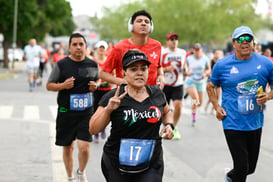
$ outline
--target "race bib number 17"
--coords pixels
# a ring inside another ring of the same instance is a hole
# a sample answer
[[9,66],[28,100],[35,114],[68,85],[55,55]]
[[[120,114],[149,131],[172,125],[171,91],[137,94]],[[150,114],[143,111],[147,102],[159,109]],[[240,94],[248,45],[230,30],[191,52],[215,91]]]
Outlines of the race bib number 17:
[[121,165],[134,166],[136,166],[150,161],[151,157],[152,157],[155,145],[155,140],[134,139],[121,139],[119,157],[119,161]]

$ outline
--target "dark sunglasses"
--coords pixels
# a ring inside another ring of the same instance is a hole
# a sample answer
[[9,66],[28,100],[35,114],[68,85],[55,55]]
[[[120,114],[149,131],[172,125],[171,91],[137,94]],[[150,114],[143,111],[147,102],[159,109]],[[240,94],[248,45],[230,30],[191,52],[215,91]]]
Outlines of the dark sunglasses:
[[172,40],[177,40],[179,39],[175,37],[172,37],[168,40],[174,41]]
[[239,43],[245,42],[243,41],[246,40],[246,42],[251,42],[253,39],[253,37],[249,36],[242,36],[240,37],[239,37],[235,40]]

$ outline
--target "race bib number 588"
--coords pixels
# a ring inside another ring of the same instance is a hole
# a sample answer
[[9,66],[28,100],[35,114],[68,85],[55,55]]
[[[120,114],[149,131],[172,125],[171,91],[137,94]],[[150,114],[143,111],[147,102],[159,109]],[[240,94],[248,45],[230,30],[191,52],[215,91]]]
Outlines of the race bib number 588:
[[85,110],[86,109],[92,106],[93,104],[92,93],[86,93],[82,94],[71,94],[70,97],[70,110],[79,111]]

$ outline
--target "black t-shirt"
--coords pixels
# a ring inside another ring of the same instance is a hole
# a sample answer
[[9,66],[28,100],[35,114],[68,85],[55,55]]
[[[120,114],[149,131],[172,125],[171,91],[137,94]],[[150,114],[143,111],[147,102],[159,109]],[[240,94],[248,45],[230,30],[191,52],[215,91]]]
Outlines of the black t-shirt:
[[[62,90],[58,92],[57,102],[59,107],[71,108],[70,107],[70,96],[71,94],[75,94],[90,93],[89,88],[89,84],[88,86],[89,81],[97,81],[98,79],[98,64],[94,61],[86,57],[83,61],[77,62],[72,60],[68,57],[65,57],[65,58],[59,61],[55,64],[51,73],[49,77],[48,82],[58,83],[62,83],[63,82],[68,78],[72,77],[72,75],[75,79],[73,88],[69,89]],[[91,109],[87,109],[85,110],[89,110]]]
[[[115,110],[111,113],[111,133],[109,137],[104,146],[104,151],[118,166],[118,161],[120,142],[121,138],[146,139],[152,139],[156,140],[155,150],[152,158],[151,163],[156,160],[157,160],[161,153],[162,149],[161,142],[161,138],[159,135],[160,126],[162,122],[163,116],[163,109],[166,104],[166,99],[164,93],[156,86],[150,86],[146,85],[146,88],[150,96],[143,101],[139,102],[134,99],[127,94],[121,101],[119,108]],[[113,89],[104,95],[98,104],[104,107],[108,104],[109,99],[115,95],[116,89]],[[120,94],[124,93],[124,85],[122,85],[120,89]]]
[[212,59],[210,64],[211,66],[211,70],[212,70],[216,62],[215,63],[214,59]]

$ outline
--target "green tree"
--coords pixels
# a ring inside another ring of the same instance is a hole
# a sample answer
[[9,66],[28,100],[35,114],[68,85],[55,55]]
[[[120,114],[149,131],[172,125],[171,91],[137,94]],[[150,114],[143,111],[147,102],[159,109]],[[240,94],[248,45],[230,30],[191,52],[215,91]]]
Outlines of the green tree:
[[[17,34],[17,44],[23,45],[27,43],[30,38],[34,37],[39,41],[37,42],[43,41],[44,37],[48,33],[54,36],[59,35],[65,35],[69,34],[74,30],[75,26],[73,22],[71,8],[70,3],[65,0],[33,0],[29,1],[23,0],[18,0],[18,11]],[[14,0],[0,0],[0,33],[2,33],[4,37],[3,45],[4,49],[4,63],[3,67],[8,69],[8,62],[7,51],[10,46],[13,39],[13,28],[14,8],[15,4]]]
[[189,0],[178,1],[176,0],[140,0],[142,1],[137,1],[127,4],[122,4],[118,7],[114,9],[104,8],[104,16],[101,18],[92,18],[92,23],[96,25],[97,31],[101,33],[102,38],[107,39],[123,39],[129,36],[127,29],[127,21],[134,11],[142,9],[145,9],[152,14],[155,29],[154,33],[150,36],[160,41],[164,44],[166,35],[170,32],[175,32],[179,34],[181,38],[180,43],[191,43],[198,42],[210,44],[222,44],[231,37],[232,32],[234,28],[240,25],[249,25],[255,32],[261,28],[270,26],[267,19],[264,19],[255,13],[255,7],[257,0]]

